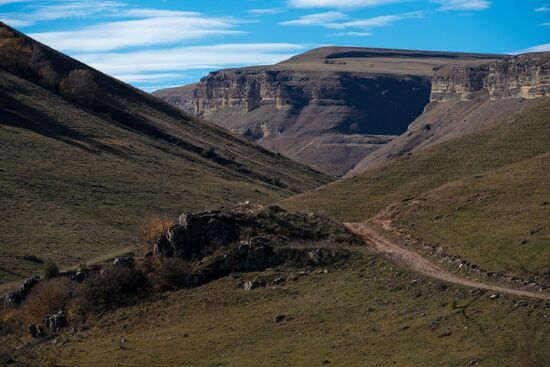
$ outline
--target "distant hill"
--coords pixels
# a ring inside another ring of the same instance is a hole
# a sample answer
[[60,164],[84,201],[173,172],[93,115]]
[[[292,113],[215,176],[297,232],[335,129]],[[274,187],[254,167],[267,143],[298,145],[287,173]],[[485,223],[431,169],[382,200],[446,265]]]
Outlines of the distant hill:
[[408,125],[418,117],[429,102],[433,69],[451,63],[482,64],[504,56],[495,55],[341,47],[324,47],[307,52],[275,65],[222,70],[211,73],[197,84],[159,91],[154,94],[171,104],[257,142],[263,146],[318,169],[337,175],[344,175],[366,156],[407,130]]
[[289,160],[174,108],[158,99],[88,67],[33,40],[1,23],[0,25],[0,176],[0,283],[25,276],[41,267],[22,258],[26,255],[34,255],[44,260],[55,260],[61,265],[76,264],[123,246],[131,242],[139,224],[148,215],[164,215],[175,216],[186,210],[201,210],[214,206],[246,200],[269,202],[310,189],[330,181],[331,177]]

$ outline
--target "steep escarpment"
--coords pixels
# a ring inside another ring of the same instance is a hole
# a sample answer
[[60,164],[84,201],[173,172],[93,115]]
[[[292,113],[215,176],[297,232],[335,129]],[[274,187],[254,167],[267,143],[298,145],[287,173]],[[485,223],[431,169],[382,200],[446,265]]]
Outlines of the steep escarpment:
[[396,138],[390,143],[363,159],[349,174],[352,175],[364,172],[397,157],[407,155],[426,147],[465,135],[500,121],[510,120],[517,113],[537,104],[546,103],[545,97],[550,96],[550,53],[534,53],[515,56],[489,62],[476,61],[475,63],[446,65],[436,70],[433,77],[430,101],[423,114],[411,124],[407,132]]
[[333,47],[317,49],[272,66],[223,70],[211,73],[197,84],[184,87],[158,91],[155,95],[180,108],[257,142],[267,148],[324,171],[339,175],[344,174],[364,157],[406,130],[407,126],[421,114],[430,97],[432,68],[451,62],[478,62],[496,56]]
[[550,96],[550,57],[544,53],[536,53],[534,54],[527,54],[483,64],[447,65],[439,69],[435,74],[432,83],[431,102],[444,102],[458,99],[464,101],[471,100],[487,94],[489,99],[494,100],[502,98],[522,98],[529,99]]

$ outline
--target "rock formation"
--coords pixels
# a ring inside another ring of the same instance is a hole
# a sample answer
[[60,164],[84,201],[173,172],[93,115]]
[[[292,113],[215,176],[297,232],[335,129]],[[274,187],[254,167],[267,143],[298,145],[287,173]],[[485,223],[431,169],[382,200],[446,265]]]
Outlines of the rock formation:
[[429,101],[432,71],[434,67],[451,62],[470,62],[495,58],[488,55],[480,55],[354,48],[329,47],[314,50],[273,66],[231,69],[212,72],[198,83],[189,86],[159,91],[154,94],[169,103],[257,142],[268,149],[281,153],[298,161],[332,174],[343,175],[364,157],[406,130],[408,125],[422,113],[424,107]]
[[430,104],[426,106],[424,113],[411,124],[406,132],[389,143],[364,158],[348,175],[359,174],[383,164],[389,160],[409,154],[419,150],[475,131],[494,123],[507,121],[513,118],[516,113],[539,103],[547,103],[550,96],[550,52],[518,55],[491,61],[476,61],[472,63],[446,65],[435,70],[433,78]]

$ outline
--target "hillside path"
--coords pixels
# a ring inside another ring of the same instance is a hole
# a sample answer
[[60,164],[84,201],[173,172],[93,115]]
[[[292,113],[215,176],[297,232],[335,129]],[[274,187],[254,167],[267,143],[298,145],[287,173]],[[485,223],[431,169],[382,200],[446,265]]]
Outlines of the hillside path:
[[379,234],[365,224],[361,223],[345,223],[346,227],[362,238],[365,244],[372,250],[384,256],[393,262],[420,274],[447,282],[480,289],[488,290],[497,293],[504,293],[516,296],[533,298],[550,301],[550,294],[546,293],[531,291],[526,291],[509,287],[484,283],[477,281],[466,279],[447,271],[433,263],[419,254],[410,250],[404,248]]

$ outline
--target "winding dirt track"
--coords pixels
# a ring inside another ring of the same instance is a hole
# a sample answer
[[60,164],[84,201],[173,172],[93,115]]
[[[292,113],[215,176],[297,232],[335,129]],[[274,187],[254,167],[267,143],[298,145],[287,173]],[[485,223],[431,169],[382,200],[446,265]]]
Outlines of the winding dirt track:
[[544,300],[550,300],[550,294],[539,292],[521,290],[504,286],[488,284],[466,279],[445,270],[415,252],[406,249],[396,244],[380,235],[366,225],[361,223],[345,223],[346,227],[356,234],[361,237],[367,246],[374,251],[384,256],[393,262],[420,274],[447,282],[475,288],[487,290],[499,293],[505,293],[517,296],[533,298]]

